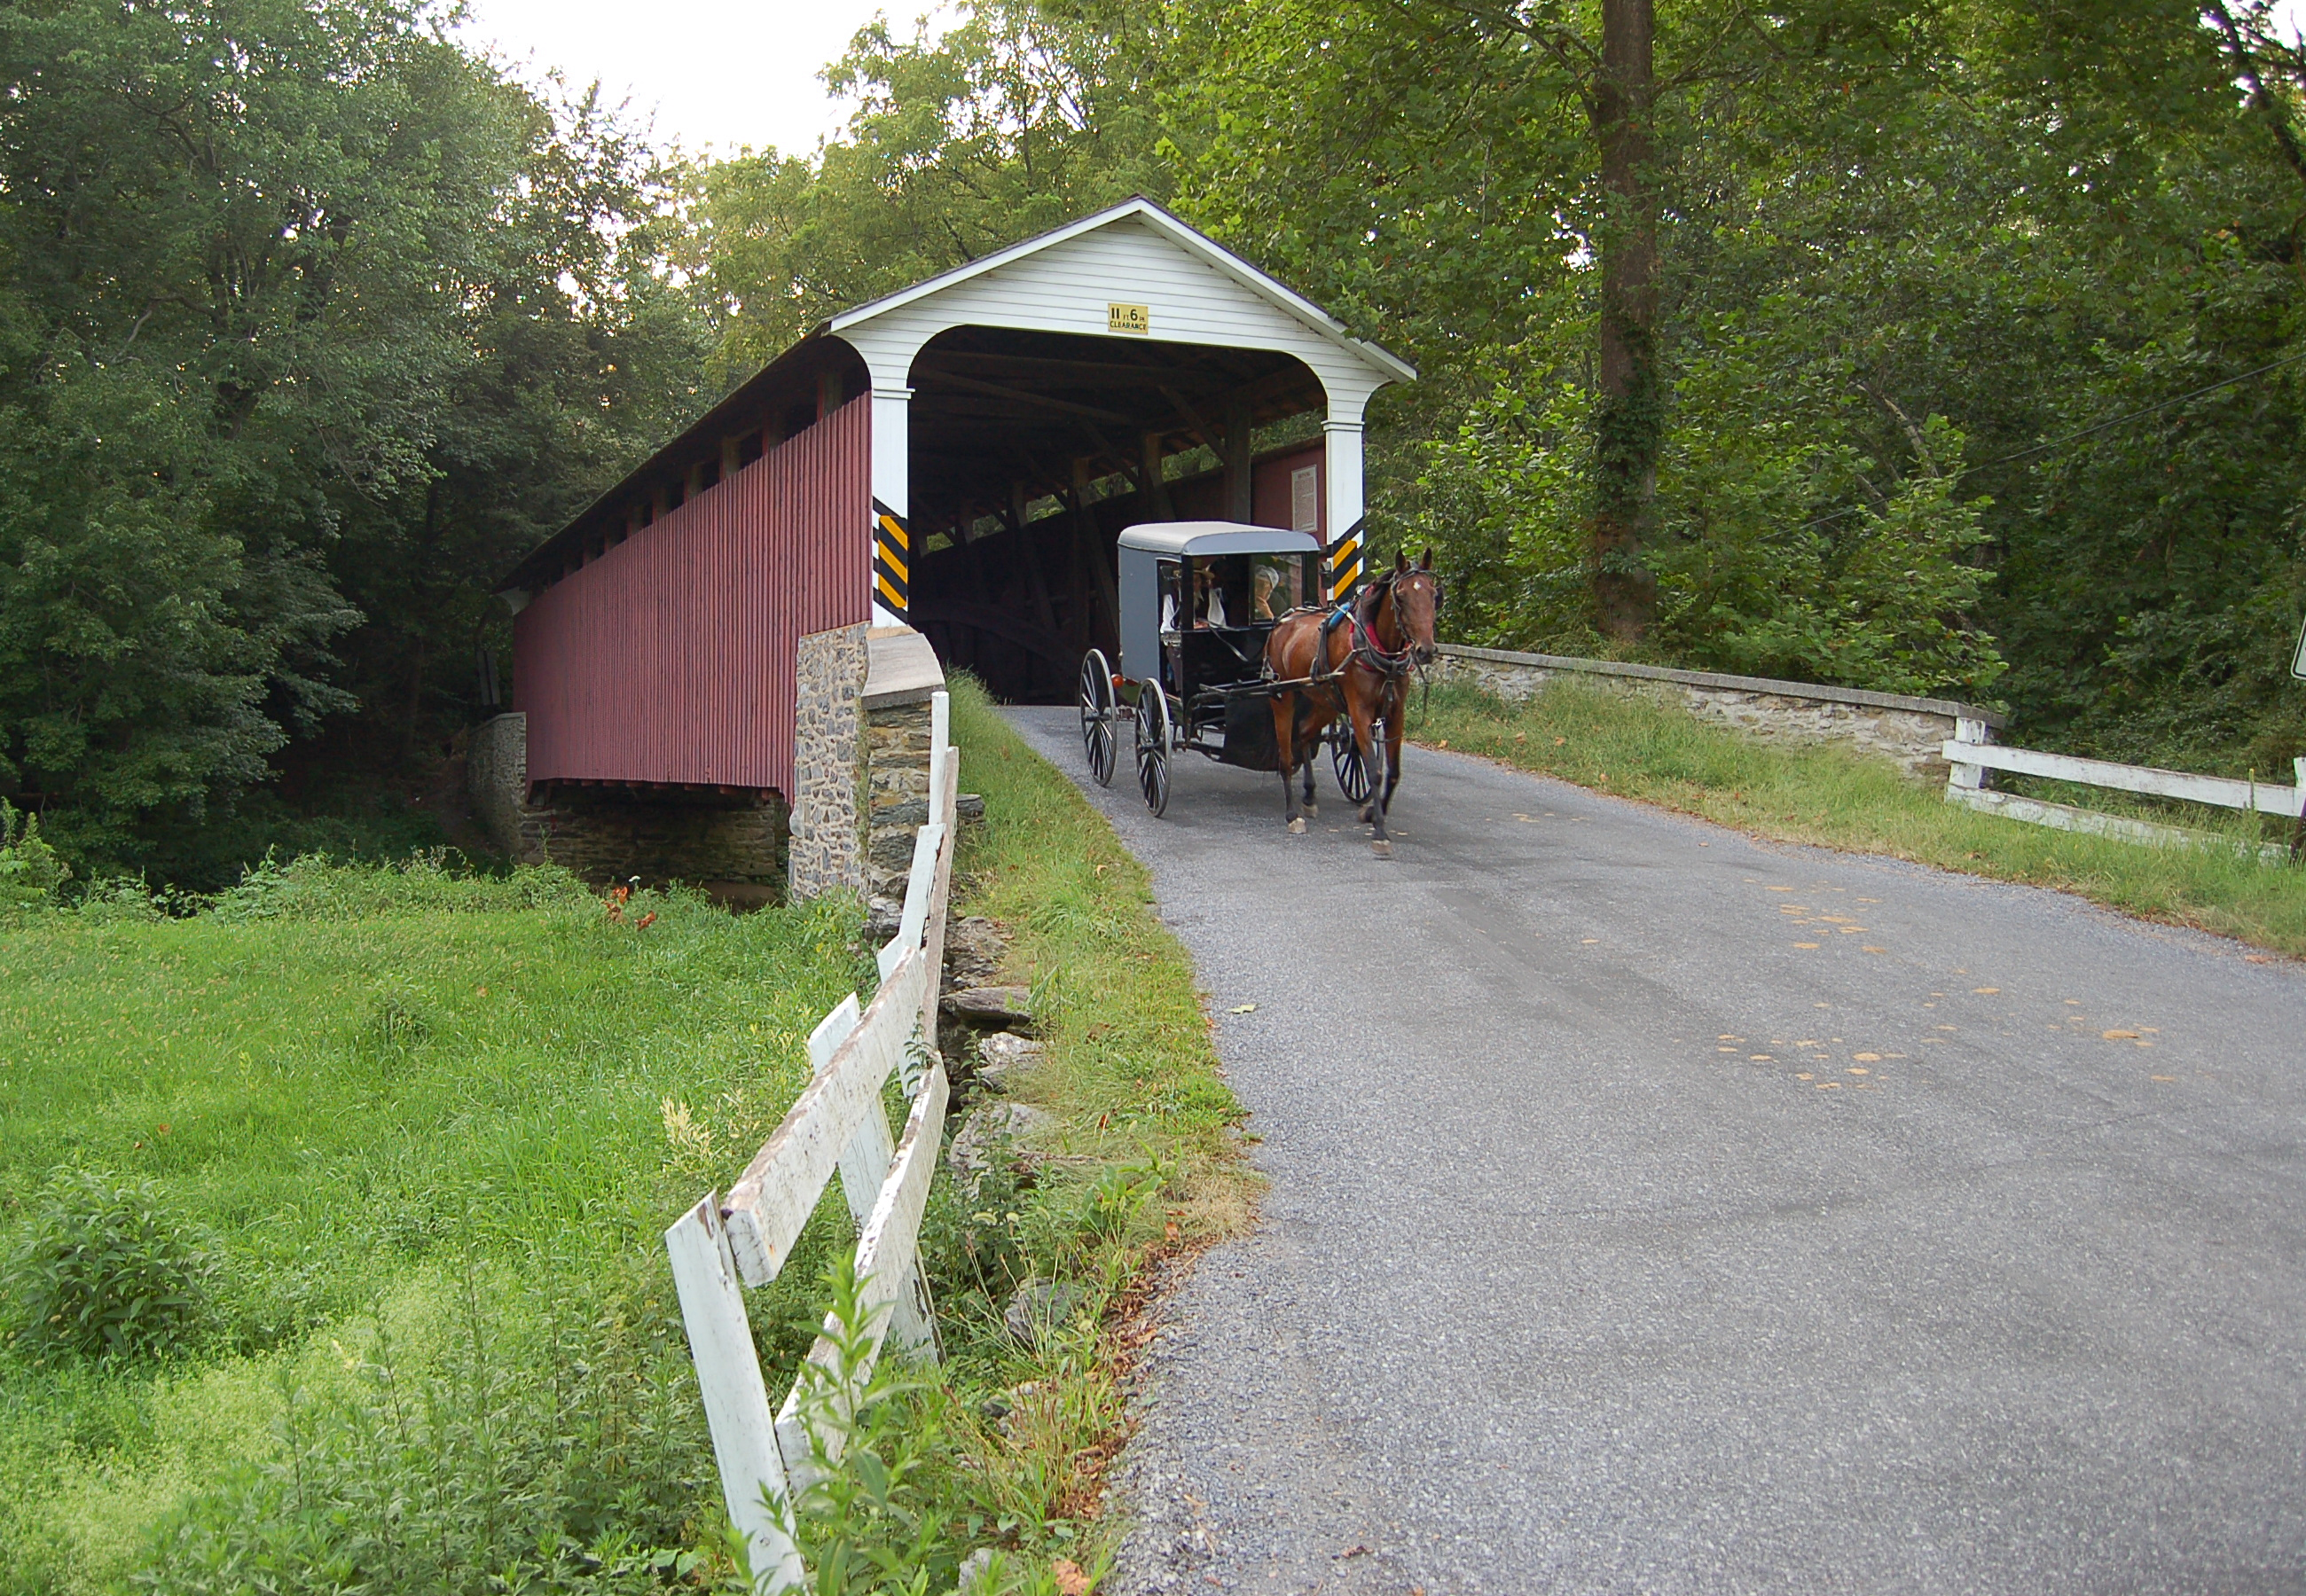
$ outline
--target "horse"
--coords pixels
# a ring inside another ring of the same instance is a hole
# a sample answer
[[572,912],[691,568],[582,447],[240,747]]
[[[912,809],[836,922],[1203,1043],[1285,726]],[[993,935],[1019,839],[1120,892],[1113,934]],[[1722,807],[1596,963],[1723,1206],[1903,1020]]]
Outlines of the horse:
[[[1317,608],[1292,610],[1268,637],[1265,660],[1269,679],[1305,686],[1276,689],[1271,700],[1287,832],[1302,834],[1317,812],[1312,763],[1322,736],[1341,714],[1347,715],[1371,786],[1359,818],[1374,825],[1372,849],[1380,858],[1392,854],[1384,818],[1399,779],[1405,685],[1410,670],[1432,660],[1441,591],[1429,548],[1416,568],[1398,554],[1396,566],[1348,605],[1327,611]],[[1302,814],[1292,778],[1302,767]]]

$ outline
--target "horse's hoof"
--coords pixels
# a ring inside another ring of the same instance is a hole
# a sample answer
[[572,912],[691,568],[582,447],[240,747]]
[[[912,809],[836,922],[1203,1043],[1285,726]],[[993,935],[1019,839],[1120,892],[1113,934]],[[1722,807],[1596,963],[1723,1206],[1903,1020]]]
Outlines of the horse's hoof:
[[1287,832],[1292,834],[1303,834],[1307,829],[1305,818],[1300,817],[1289,819],[1286,825]]
[[1379,840],[1372,842],[1372,853],[1376,858],[1392,858],[1392,848],[1389,841]]
[[1305,818],[1311,820],[1319,818],[1318,806],[1309,803],[1302,807],[1302,813]]
[[1363,805],[1359,811],[1358,819],[1364,824],[1373,824],[1375,817],[1373,808],[1368,805]]

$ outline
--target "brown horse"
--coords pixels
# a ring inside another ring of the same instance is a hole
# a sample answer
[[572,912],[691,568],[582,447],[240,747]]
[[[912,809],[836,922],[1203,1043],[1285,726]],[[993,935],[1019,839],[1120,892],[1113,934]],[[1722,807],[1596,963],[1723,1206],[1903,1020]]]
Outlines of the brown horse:
[[[1374,825],[1373,852],[1390,857],[1384,816],[1399,780],[1405,686],[1410,671],[1434,657],[1436,620],[1441,595],[1429,549],[1415,568],[1399,555],[1396,566],[1342,610],[1298,610],[1284,619],[1268,636],[1265,663],[1274,680],[1311,685],[1276,691],[1271,700],[1288,831],[1301,834],[1316,811],[1312,763],[1323,734],[1342,713],[1347,716],[1371,786],[1360,817]],[[1292,776],[1302,766],[1302,815],[1300,811]]]

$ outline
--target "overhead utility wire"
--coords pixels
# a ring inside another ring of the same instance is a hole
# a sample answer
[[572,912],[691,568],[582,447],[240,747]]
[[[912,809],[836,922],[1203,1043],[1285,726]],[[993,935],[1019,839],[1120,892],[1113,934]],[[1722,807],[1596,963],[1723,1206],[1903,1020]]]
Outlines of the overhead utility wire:
[[2306,350],[2269,363],[2081,430],[1967,468],[1969,472],[2004,464],[2070,443],[2289,365],[2306,360]]
[[[2269,363],[2060,437],[2009,454],[1963,467],[1963,475],[2050,450],[2144,417],[2305,360],[2305,350]],[[1862,504],[1812,519],[1804,525],[1815,527],[1867,509]]]

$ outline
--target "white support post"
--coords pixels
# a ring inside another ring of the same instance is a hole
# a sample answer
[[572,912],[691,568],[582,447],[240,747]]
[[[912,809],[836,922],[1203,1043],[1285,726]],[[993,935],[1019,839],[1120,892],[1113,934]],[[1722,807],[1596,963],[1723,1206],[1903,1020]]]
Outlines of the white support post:
[[949,823],[952,816],[943,808],[945,802],[944,766],[950,753],[950,696],[946,691],[937,691],[931,697],[931,751],[927,824],[934,825]]
[[[886,381],[876,372],[871,388],[870,448],[870,490],[873,499],[902,520],[910,523],[910,402],[914,390],[901,381]],[[874,540],[868,536],[866,546],[867,584],[874,595],[871,621],[874,626],[907,625],[907,618],[892,610],[873,580]]]
[[[1325,448],[1324,490],[1325,506],[1324,545],[1333,561],[1341,543],[1349,537],[1362,539],[1364,511],[1364,431],[1362,404],[1354,404],[1348,409],[1333,401],[1323,424]],[[1330,572],[1328,578],[1344,584],[1366,562],[1366,554],[1356,550],[1354,563]]]
[[806,1576],[799,1551],[778,1521],[778,1511],[789,1499],[785,1469],[743,1301],[741,1285],[721,1222],[718,1194],[709,1194],[666,1232],[665,1238],[685,1327],[697,1373],[730,1523],[745,1537],[755,1591],[763,1594],[800,1587]]
[[1955,737],[1947,747],[1949,761],[1948,789],[1950,795],[1983,790],[1989,785],[1988,772],[1982,765],[1961,763],[1955,755],[1955,745],[1982,746],[1991,742],[1991,728],[1982,720],[1957,717]]

